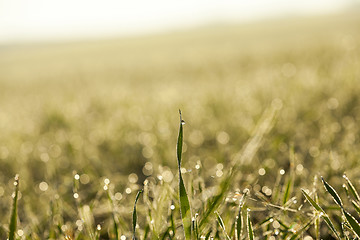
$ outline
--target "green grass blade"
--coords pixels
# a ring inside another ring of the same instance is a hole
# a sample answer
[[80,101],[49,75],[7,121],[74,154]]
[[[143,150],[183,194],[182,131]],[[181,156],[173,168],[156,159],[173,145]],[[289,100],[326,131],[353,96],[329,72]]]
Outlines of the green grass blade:
[[221,217],[217,211],[215,211],[216,217],[217,215],[217,220],[220,226],[223,231],[223,232],[226,237],[226,239],[231,240],[231,239],[226,232],[225,224],[224,223]]
[[142,192],[142,190],[138,191],[138,192],[135,199],[134,205],[132,219],[133,217],[132,221],[133,219],[132,224],[133,222],[133,235],[132,239],[135,240],[136,238],[135,234],[136,232],[137,218],[136,205],[140,195]]
[[16,175],[14,184],[15,186],[15,194],[13,200],[12,212],[11,215],[9,227],[9,235],[8,239],[11,240],[15,240],[15,234],[17,226],[17,206],[19,187],[19,177],[20,176]]
[[185,123],[182,118],[181,111],[180,109],[179,111],[180,117],[180,121],[179,132],[177,144],[177,157],[179,169],[180,169],[182,157],[182,153],[183,139],[183,124]]
[[190,205],[188,197],[183,180],[181,172],[181,157],[182,153],[183,137],[183,124],[185,123],[182,119],[181,112],[179,109],[180,118],[180,122],[178,139],[177,144],[177,158],[178,162],[179,178],[179,191],[180,211],[184,229],[185,237],[185,239],[191,239],[191,227],[192,221],[191,216]]
[[236,238],[234,239],[239,240],[241,239],[242,221],[242,217],[241,210],[239,210],[238,216],[236,218],[236,229],[235,227],[236,231]]
[[348,223],[350,224],[351,228],[355,234],[356,234],[359,239],[360,237],[360,226],[357,220],[349,213],[343,209],[342,210],[342,211]]
[[148,237],[148,235],[150,231],[150,226],[147,224],[144,231],[143,239],[147,239]]
[[247,224],[248,236],[249,240],[253,240],[254,239],[254,235],[253,228],[250,218],[250,211],[248,208],[247,213]]
[[356,201],[360,202],[360,198],[358,193],[354,186],[348,177],[344,174],[343,176],[347,183],[350,190],[350,191],[354,197],[355,197]]
[[323,178],[322,176],[321,178],[323,183],[325,187],[325,188],[333,198],[336,204],[337,204],[341,207],[343,207],[343,204],[341,199],[338,194],[333,187],[328,184]]
[[190,205],[186,191],[183,180],[181,175],[178,177],[180,178],[179,185],[180,205],[181,218],[182,218],[185,235],[186,240],[187,239],[191,239],[191,220]]
[[330,219],[325,212],[310,196],[302,189],[303,190],[301,190],[307,201],[318,211],[322,214],[322,217],[327,224],[330,230],[335,234],[338,239],[341,239],[333,224]]
[[292,182],[292,178],[290,177],[287,183],[283,198],[283,204],[286,204],[290,197],[291,191]]
[[324,214],[325,214],[324,210],[308,195],[304,189],[301,190],[307,201],[318,211],[323,213]]
[[356,201],[352,200],[351,202],[353,206],[360,217],[360,207],[358,203]]

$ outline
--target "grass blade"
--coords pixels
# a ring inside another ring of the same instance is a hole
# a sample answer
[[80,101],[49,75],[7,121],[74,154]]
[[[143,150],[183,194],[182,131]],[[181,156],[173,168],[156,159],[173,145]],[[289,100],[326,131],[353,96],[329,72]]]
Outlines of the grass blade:
[[344,215],[349,224],[350,224],[351,228],[355,234],[356,234],[359,239],[360,237],[360,226],[357,220],[349,213],[343,209],[342,210]]
[[13,204],[11,216],[9,227],[9,240],[15,240],[15,234],[17,226],[17,206],[19,187],[19,175],[16,175],[14,184],[15,186],[15,194],[13,200]]
[[185,239],[191,239],[191,225],[192,221],[191,216],[190,205],[188,197],[183,180],[181,172],[181,159],[182,155],[183,135],[183,126],[185,123],[182,119],[181,112],[179,109],[180,118],[180,122],[178,139],[177,144],[177,158],[178,162],[179,178],[179,191],[180,211],[184,229],[185,237]]
[[360,217],[360,207],[358,203],[356,201],[352,200],[351,202],[353,206]]
[[290,197],[292,185],[292,177],[290,177],[287,183],[283,198],[283,205],[285,205],[289,199]]
[[341,239],[333,224],[330,219],[322,208],[306,193],[303,189],[301,190],[307,201],[318,211],[322,214],[322,217],[327,224],[330,230],[335,234],[338,239]]
[[220,226],[223,231],[224,234],[228,240],[232,240],[231,239],[226,232],[225,225],[221,217],[217,211],[215,211],[215,213],[217,216],[217,220]]
[[236,231],[236,238],[234,239],[239,240],[241,239],[242,221],[242,218],[241,209],[240,209],[237,217],[236,218],[236,229],[235,227]]
[[138,192],[135,199],[133,213],[132,217],[133,219],[133,235],[132,239],[134,240],[136,239],[135,235],[137,222],[137,218],[136,205],[140,195],[142,192],[142,190],[138,191]]
[[182,154],[183,138],[183,126],[185,123],[182,118],[181,111],[182,110],[179,110],[180,118],[180,123],[178,139],[177,144],[177,157],[179,169],[181,166]]
[[338,194],[333,187],[328,184],[323,178],[322,176],[321,178],[326,190],[328,191],[333,198],[336,204],[337,204],[341,207],[343,207],[343,203],[342,203],[341,199]]
[[347,183],[350,190],[350,191],[354,197],[355,197],[356,201],[360,202],[360,198],[359,195],[354,186],[347,176],[344,174],[343,176]]
[[254,239],[254,235],[253,228],[250,218],[250,209],[248,209],[247,212],[247,224],[248,236],[249,240],[253,240]]

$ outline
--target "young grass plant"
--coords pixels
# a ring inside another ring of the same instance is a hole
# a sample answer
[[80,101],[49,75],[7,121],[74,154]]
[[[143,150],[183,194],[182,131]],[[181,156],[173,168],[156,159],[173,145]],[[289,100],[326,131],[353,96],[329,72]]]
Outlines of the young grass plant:
[[[342,213],[344,216],[349,225],[350,225],[351,229],[358,238],[360,238],[360,225],[358,221],[348,212],[345,210],[341,199],[339,195],[334,188],[330,185],[322,178],[323,183],[327,191],[333,198],[336,204],[340,206]],[[347,181],[349,187],[355,198],[358,196],[357,192],[354,187],[351,183],[347,178],[345,178]]]
[[177,144],[177,158],[178,162],[179,180],[179,193],[180,211],[184,229],[185,239],[191,239],[191,224],[192,222],[190,206],[189,200],[186,191],[181,171],[182,150],[183,142],[183,126],[185,123],[182,118],[181,111],[182,110],[179,110],[180,120],[179,132]]

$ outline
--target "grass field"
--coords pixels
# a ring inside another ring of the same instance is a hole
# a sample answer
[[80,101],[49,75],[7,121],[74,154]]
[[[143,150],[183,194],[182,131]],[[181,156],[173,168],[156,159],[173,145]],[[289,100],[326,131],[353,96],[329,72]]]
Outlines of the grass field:
[[[0,239],[132,239],[133,225],[137,219],[135,238],[140,239],[230,239],[350,239],[359,238],[360,200],[355,189],[360,189],[360,27],[360,13],[355,12],[330,16],[289,18],[238,25],[219,25],[150,36],[82,42],[0,46]],[[179,172],[186,190],[179,198]],[[136,205],[137,217],[133,219],[135,196],[143,188]],[[177,150],[182,150],[182,167],[178,169]],[[179,124],[179,108],[186,125]],[[14,187],[14,177],[19,173],[19,184]],[[183,147],[177,137],[183,131]],[[19,189],[17,197],[11,195]],[[183,212],[190,207],[189,214]]]

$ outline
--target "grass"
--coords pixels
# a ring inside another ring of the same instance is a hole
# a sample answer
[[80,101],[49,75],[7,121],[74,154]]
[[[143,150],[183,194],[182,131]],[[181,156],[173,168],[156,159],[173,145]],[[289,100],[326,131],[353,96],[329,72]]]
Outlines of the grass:
[[[360,144],[359,138],[360,102],[360,48],[359,13],[280,20],[239,25],[224,25],[162,35],[94,42],[24,46],[1,46],[0,63],[0,209],[0,239],[20,239],[270,239],[359,239],[360,202],[358,193]],[[13,177],[17,172],[20,177],[14,193]],[[180,107],[183,112],[179,123],[177,111]]]

